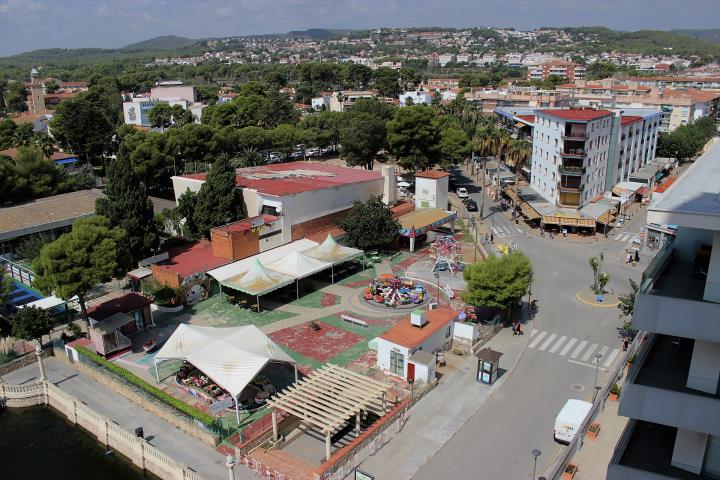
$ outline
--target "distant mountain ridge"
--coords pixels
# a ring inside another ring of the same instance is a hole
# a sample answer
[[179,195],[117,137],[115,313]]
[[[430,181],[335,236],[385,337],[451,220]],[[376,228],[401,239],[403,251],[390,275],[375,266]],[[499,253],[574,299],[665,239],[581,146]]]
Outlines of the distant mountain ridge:
[[670,31],[674,33],[692,37],[709,42],[716,43],[720,43],[720,27],[715,29],[678,29]]
[[193,39],[185,37],[173,35],[163,35],[128,45],[127,45],[119,49],[121,51],[160,51],[181,49],[195,44],[202,40]]

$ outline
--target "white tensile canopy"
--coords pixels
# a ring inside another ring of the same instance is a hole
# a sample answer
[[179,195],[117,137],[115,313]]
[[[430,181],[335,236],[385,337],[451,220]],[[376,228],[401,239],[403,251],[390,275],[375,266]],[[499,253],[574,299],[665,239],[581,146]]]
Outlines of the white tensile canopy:
[[255,258],[249,270],[245,273],[228,279],[222,282],[224,286],[253,295],[264,295],[264,294],[292,283],[294,278],[285,274],[268,269],[263,266],[259,258]]
[[186,360],[199,369],[236,399],[236,411],[239,423],[238,397],[245,388],[269,362],[277,361],[295,364],[294,360],[280,347],[255,326],[251,325],[247,326],[224,328],[194,326],[181,323],[155,357],[154,361],[175,359]]
[[338,244],[329,233],[327,237],[320,245],[311,248],[303,252],[303,255],[320,260],[330,262],[335,265],[342,263],[358,256],[363,255],[363,251]]
[[301,253],[294,251],[286,256],[268,265],[268,269],[282,273],[296,279],[304,278],[326,269],[330,268],[332,264],[328,262],[309,257]]

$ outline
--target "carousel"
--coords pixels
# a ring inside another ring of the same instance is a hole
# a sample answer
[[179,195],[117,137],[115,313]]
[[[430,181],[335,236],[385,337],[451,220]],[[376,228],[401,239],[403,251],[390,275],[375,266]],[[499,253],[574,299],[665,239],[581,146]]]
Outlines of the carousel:
[[368,304],[379,307],[396,308],[404,308],[411,309],[425,304],[429,301],[430,297],[424,285],[416,281],[395,275],[385,274],[373,280],[364,291],[364,299]]

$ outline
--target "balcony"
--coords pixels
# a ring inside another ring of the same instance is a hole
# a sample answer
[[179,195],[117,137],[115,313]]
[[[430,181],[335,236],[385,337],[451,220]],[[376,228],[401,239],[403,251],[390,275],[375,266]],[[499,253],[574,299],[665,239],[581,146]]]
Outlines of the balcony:
[[582,166],[562,165],[559,168],[559,172],[564,175],[582,175],[586,173],[586,167]]
[[639,292],[636,296],[633,320],[634,328],[657,333],[720,343],[720,304],[703,300],[705,290],[708,253],[700,254],[695,262],[684,262],[675,256],[672,247],[668,246],[657,254],[644,273]]
[[583,141],[587,139],[587,133],[585,129],[566,129],[562,137],[566,140],[579,140]]
[[672,461],[677,428],[641,421],[631,420],[626,427],[620,438],[608,468],[606,480],[698,480],[707,478],[673,466]]
[[584,149],[571,149],[565,148],[563,152],[561,152],[562,157],[577,158],[584,158],[586,153]]
[[584,184],[570,184],[566,183],[564,184],[560,180],[557,184],[558,188],[561,191],[574,192],[582,192],[584,189]]
[[691,339],[656,334],[646,339],[644,345],[638,355],[638,359],[629,373],[621,396],[618,414],[639,420],[673,426],[682,429],[714,435],[720,435],[720,397],[716,388],[713,394],[693,389],[687,387],[695,341]]

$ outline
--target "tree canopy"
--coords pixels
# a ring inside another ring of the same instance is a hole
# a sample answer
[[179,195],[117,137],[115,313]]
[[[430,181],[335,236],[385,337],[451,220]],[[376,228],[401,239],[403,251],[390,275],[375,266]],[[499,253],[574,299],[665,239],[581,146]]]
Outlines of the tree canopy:
[[363,249],[376,248],[389,244],[400,232],[400,223],[392,217],[392,213],[389,206],[385,205],[381,196],[371,196],[366,202],[355,201],[348,214],[337,224],[346,231],[345,241],[351,246]]
[[349,166],[361,166],[369,170],[373,168],[375,156],[384,146],[386,137],[385,122],[377,116],[369,113],[353,111],[345,117],[345,123],[340,131],[341,155]]
[[53,293],[66,300],[77,294],[83,318],[89,324],[85,302],[87,293],[98,284],[120,276],[129,270],[131,263],[131,256],[127,249],[127,234],[120,228],[109,228],[107,218],[100,216],[81,218],[73,225],[71,232],[62,235],[57,240],[42,247],[40,254],[33,262],[33,269],[36,273],[35,286],[47,294]]
[[11,318],[11,333],[13,337],[19,338],[30,341],[35,340],[42,347],[42,337],[49,334],[52,330],[53,326],[53,318],[50,312],[44,309],[34,306],[27,306],[19,309],[17,313]]
[[211,228],[229,223],[246,217],[245,207],[240,190],[236,186],[236,176],[235,171],[226,155],[221,155],[212,166],[196,198],[192,216],[193,222],[197,227],[199,233],[209,239]]
[[513,252],[508,255],[498,256],[490,256],[482,262],[471,264],[465,268],[463,275],[468,287],[462,295],[462,300],[469,305],[482,306],[504,310],[508,310],[512,304],[526,294],[531,286],[533,275],[532,266],[529,259],[521,252]]
[[387,123],[387,139],[391,153],[397,158],[402,166],[411,170],[425,170],[437,162],[440,156],[440,132],[435,119],[435,114],[431,107],[420,105],[418,106],[408,106],[396,110],[394,118]]

